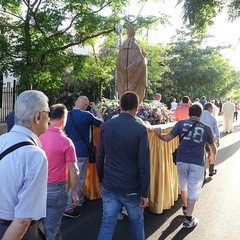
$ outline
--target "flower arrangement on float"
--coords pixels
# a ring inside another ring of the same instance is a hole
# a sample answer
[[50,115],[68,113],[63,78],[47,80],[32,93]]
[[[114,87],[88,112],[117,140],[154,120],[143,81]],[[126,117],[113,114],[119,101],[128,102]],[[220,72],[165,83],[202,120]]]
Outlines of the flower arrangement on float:
[[[148,122],[152,125],[163,124],[173,121],[173,115],[170,110],[168,110],[167,106],[163,103],[160,108],[153,106],[152,102],[147,102],[147,101],[140,104],[137,116],[143,120]],[[116,115],[120,113],[120,107],[118,103],[116,103],[116,100],[111,100],[106,98],[102,98],[100,103],[96,104],[99,110],[102,114],[104,118],[105,122],[106,121],[112,118],[112,116]]]

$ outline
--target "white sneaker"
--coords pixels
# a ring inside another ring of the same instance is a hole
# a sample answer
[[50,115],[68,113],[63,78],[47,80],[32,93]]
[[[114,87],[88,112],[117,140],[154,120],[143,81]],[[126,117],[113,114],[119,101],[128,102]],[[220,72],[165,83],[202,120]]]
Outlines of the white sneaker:
[[199,220],[193,217],[192,216],[192,220],[190,221],[185,218],[184,217],[183,224],[183,228],[192,228],[196,226],[197,226],[197,225],[199,222]]
[[118,215],[118,219],[121,220],[124,218],[124,214],[123,213],[119,213]]
[[126,208],[123,208],[122,210],[122,214],[126,216],[128,216],[128,214]]
[[64,212],[63,216],[71,218],[77,218],[81,216],[81,214],[76,212],[77,211],[72,211],[74,212]]

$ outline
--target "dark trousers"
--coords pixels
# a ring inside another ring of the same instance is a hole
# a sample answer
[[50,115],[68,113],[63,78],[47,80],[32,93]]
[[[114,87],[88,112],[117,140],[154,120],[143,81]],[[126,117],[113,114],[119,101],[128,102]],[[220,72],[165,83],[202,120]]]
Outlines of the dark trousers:
[[234,112],[234,120],[235,118],[237,122],[237,120],[238,112]]
[[[25,234],[22,239],[23,240],[46,240],[46,239],[43,228],[42,223],[41,221],[38,222],[29,226]],[[1,240],[6,231],[9,226],[9,224],[2,224],[1,222],[0,227],[0,238]]]
[[[205,158],[208,162],[209,164],[209,174],[211,175],[214,171],[214,164],[210,164],[209,158],[210,156],[210,150],[208,145],[206,143],[205,148],[206,151]],[[204,176],[206,176],[206,161],[205,164],[205,172]]]

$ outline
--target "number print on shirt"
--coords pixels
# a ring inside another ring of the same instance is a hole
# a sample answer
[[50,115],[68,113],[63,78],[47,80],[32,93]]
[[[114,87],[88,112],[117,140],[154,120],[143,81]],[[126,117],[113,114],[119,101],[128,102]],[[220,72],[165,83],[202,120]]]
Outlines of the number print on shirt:
[[[197,143],[201,143],[203,141],[204,129],[205,128],[199,127],[198,126],[196,127],[187,134],[188,135],[184,137],[184,140],[191,140],[191,137],[193,141]],[[188,130],[192,125],[193,124],[185,123],[184,122],[183,130],[183,134],[188,131]],[[193,130],[193,134],[192,132]]]
[[203,141],[203,139],[204,129],[201,127],[195,127],[193,135],[193,141],[197,143],[199,143]]

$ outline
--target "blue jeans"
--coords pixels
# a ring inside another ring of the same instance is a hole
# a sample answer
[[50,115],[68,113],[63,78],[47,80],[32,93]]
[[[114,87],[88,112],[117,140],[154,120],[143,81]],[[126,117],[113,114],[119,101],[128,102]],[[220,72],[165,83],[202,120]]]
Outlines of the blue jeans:
[[62,218],[67,204],[67,197],[66,184],[60,185],[60,186],[52,184],[48,184],[47,191],[47,211],[46,218],[43,218],[43,224],[45,233],[47,237],[47,239],[52,240],[61,240],[62,238],[60,231],[60,227]]
[[98,240],[111,240],[113,232],[117,222],[118,215],[123,205],[126,207],[131,228],[132,239],[137,240],[145,240],[144,225],[144,216],[143,218],[144,208],[139,207],[140,199],[140,195],[136,193],[130,194],[124,194],[114,193],[106,190],[102,188],[103,215],[100,231],[98,236]]
[[[79,200],[79,204],[81,204],[84,200],[84,195],[82,191],[82,189],[84,182],[85,181],[88,167],[88,157],[80,157],[82,158],[77,158],[77,163],[79,170],[79,176],[78,191],[77,189]],[[68,193],[68,197],[67,206],[65,211],[68,212],[73,212],[73,210],[70,206],[70,205],[72,202],[72,194],[71,187]]]

